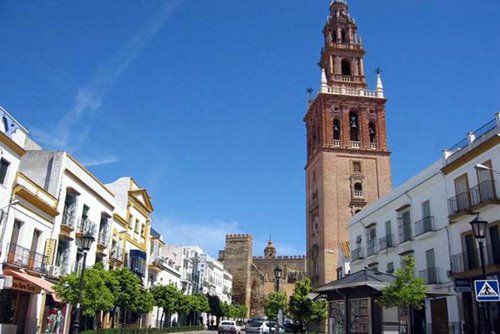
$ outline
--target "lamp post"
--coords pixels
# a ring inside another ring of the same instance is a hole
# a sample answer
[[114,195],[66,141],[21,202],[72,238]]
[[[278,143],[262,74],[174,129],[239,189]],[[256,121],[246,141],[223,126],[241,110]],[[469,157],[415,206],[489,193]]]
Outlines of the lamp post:
[[[485,281],[487,279],[483,251],[483,246],[484,240],[486,236],[486,229],[488,222],[486,221],[479,220],[479,214],[470,223],[472,227],[473,233],[476,240],[478,241],[480,257],[482,273],[482,277]],[[488,333],[489,319],[489,314],[486,309],[487,305],[483,304],[481,308],[482,312],[483,318],[486,324],[485,323],[484,327],[480,320],[479,322],[480,328],[481,333]]]
[[78,334],[80,326],[80,316],[82,297],[82,292],[84,280],[84,276],[86,261],[87,254],[91,247],[91,246],[95,239],[93,235],[89,232],[86,232],[81,239],[81,246],[83,253],[83,263],[79,283],[79,291],[77,304],[72,316],[71,327],[71,334]]
[[480,170],[487,170],[491,171],[500,175],[500,172],[492,168],[482,164],[476,164],[474,167],[475,169]]
[[[282,276],[282,269],[279,265],[279,264],[275,267],[274,271],[276,283],[276,292],[279,292],[280,290],[280,280]],[[279,334],[279,314],[281,310],[278,310],[278,312],[275,327],[275,334]]]

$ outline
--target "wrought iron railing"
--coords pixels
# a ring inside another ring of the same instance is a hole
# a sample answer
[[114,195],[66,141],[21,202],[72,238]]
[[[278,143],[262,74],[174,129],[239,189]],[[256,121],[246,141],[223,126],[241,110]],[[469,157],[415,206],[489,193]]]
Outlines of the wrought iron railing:
[[456,196],[449,199],[448,198],[448,202],[449,214],[452,215],[459,213],[459,212],[469,210],[471,206],[471,198],[470,193],[471,192],[467,191],[466,192],[460,193],[456,195]]
[[[474,247],[468,251],[452,255],[451,258],[451,267],[452,273],[459,273],[471,270],[480,269],[481,267],[480,253],[478,248]],[[495,245],[485,244],[483,248],[484,261],[485,267],[492,265],[500,265],[500,245],[493,244]]]
[[471,201],[471,205],[476,205],[490,201],[498,199],[497,194],[496,196],[495,181],[493,180],[488,180],[482,182],[476,186],[470,189]]
[[372,239],[367,240],[367,256],[373,255],[377,252],[376,243],[376,239],[374,238]]
[[363,249],[360,247],[357,248],[352,250],[351,253],[351,257],[352,261],[356,261],[356,260],[364,258]]
[[393,239],[394,241],[394,239],[392,234],[389,234],[382,237],[379,239],[379,251],[392,247],[394,247]]
[[419,277],[424,280],[425,284],[435,284],[440,283],[439,271],[440,271],[438,267],[434,267],[419,271]]
[[97,224],[87,218],[81,218],[78,223],[77,228],[77,232],[84,234],[89,233],[93,235],[94,237],[96,234]]
[[415,223],[415,235],[417,236],[423,234],[427,232],[434,231],[435,229],[434,221],[434,217],[432,216],[427,216],[420,220]]
[[[474,140],[476,140],[480,138],[488,133],[497,127],[496,119],[493,119],[476,130],[472,132],[473,137],[474,135]],[[445,151],[447,151],[451,153],[448,157],[449,158],[453,155],[469,145],[469,140],[468,138],[464,138],[450,148]]]
[[411,221],[403,219],[404,218],[398,218],[399,226],[398,230],[399,234],[399,242],[402,243],[407,241],[412,240],[412,232]]
[[14,265],[41,273],[45,273],[47,264],[47,257],[43,254],[32,251],[29,249],[16,244],[10,244],[8,248],[8,252],[6,262]]
[[75,217],[76,205],[73,205],[69,206],[65,206],[64,208],[62,220],[62,224],[70,227],[73,228],[75,227]]

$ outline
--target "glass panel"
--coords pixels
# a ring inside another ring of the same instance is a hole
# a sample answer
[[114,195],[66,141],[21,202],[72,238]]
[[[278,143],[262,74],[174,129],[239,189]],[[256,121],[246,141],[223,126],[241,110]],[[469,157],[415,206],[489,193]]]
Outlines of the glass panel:
[[349,300],[350,320],[350,329],[349,333],[354,334],[368,334],[370,330],[370,318],[368,306],[368,299],[356,299],[354,300]]

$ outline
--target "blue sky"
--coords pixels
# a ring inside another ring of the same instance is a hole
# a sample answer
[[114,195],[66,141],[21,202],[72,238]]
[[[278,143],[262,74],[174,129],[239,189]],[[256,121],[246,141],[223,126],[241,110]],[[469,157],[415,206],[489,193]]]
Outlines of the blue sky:
[[[0,58],[0,103],[23,123],[46,149],[68,149],[105,183],[129,174],[150,191],[155,208],[153,225],[172,243],[197,243],[213,254],[223,246],[224,232],[246,232],[254,234],[256,252],[260,253],[270,233],[281,254],[305,253],[305,197],[304,193],[305,131],[302,119],[306,109],[306,87],[318,88],[320,74],[317,64],[322,43],[322,30],[328,11],[329,0],[264,0],[242,1],[229,0],[103,1],[25,1],[5,0],[0,3],[2,54]],[[350,12],[355,18],[366,49],[365,66],[368,70],[381,66],[387,98],[388,141],[392,152],[393,182],[396,186],[439,158],[442,149],[451,146],[467,133],[490,120],[500,108],[499,31],[500,3],[495,0],[470,1],[462,0],[349,0]],[[372,72],[368,78],[373,89],[375,79]]]

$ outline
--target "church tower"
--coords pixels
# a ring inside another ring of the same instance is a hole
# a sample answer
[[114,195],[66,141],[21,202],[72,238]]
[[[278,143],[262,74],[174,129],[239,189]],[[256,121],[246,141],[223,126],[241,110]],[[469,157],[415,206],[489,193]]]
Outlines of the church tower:
[[368,90],[363,59],[365,52],[355,21],[348,13],[348,7],[345,0],[333,0],[330,5],[330,12],[323,30],[324,41],[319,64],[321,68],[321,81],[320,90],[315,98],[310,101],[304,120],[307,132],[306,196],[307,224],[307,272],[315,287],[337,279],[339,248],[342,243],[348,241],[347,225],[350,217],[391,190],[390,153],[387,146],[385,112],[385,99],[379,70],[377,70],[377,79],[376,90]]

